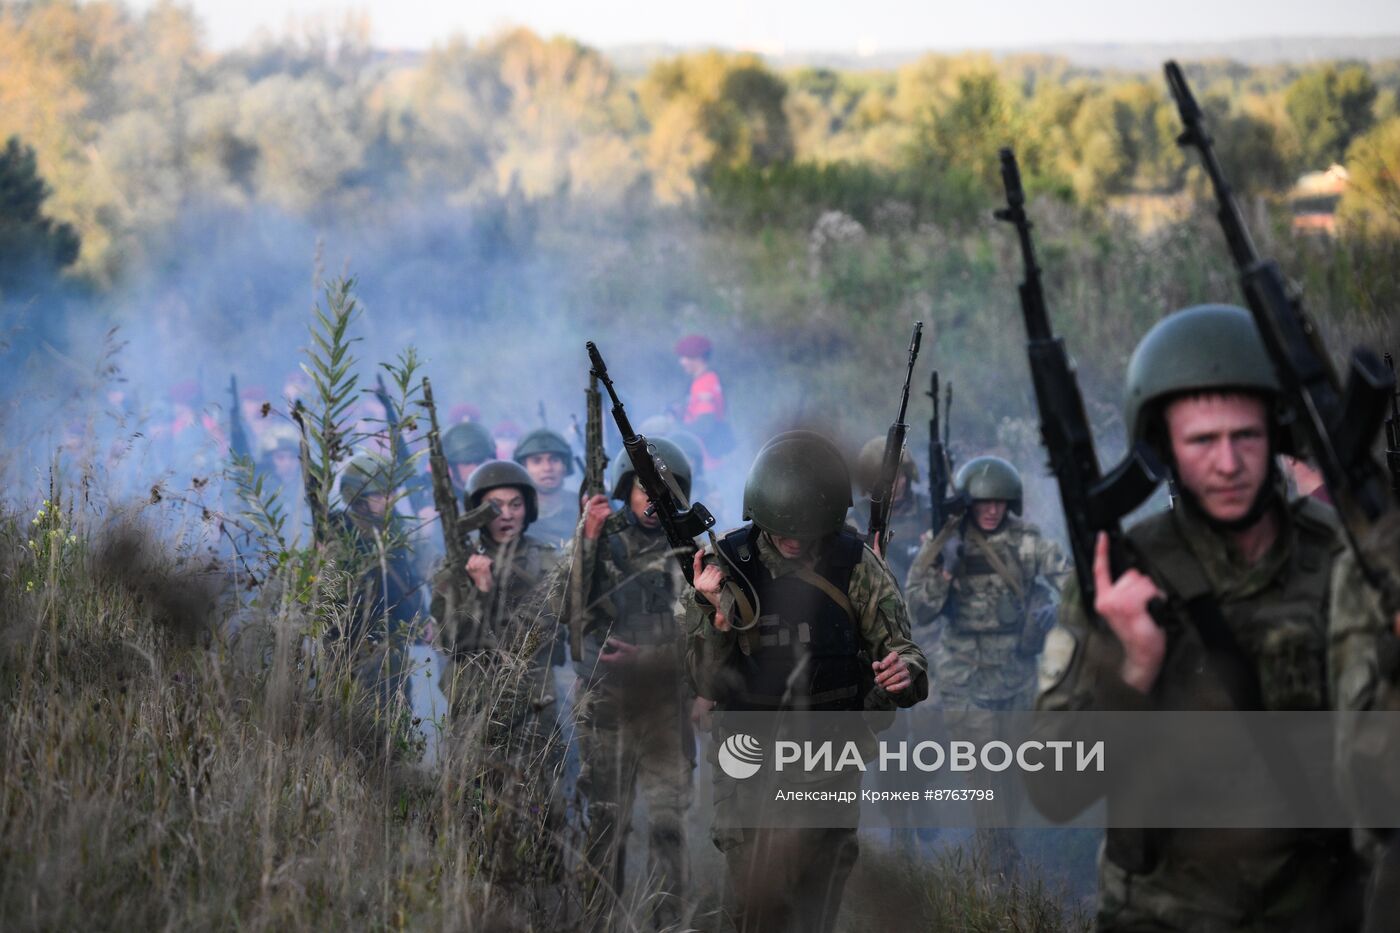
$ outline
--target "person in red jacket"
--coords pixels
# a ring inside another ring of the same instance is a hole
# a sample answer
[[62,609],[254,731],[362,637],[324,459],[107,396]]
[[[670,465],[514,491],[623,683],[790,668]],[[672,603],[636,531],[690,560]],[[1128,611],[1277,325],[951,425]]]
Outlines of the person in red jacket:
[[718,374],[710,367],[711,341],[702,335],[692,334],[683,337],[676,343],[675,350],[682,368],[692,380],[681,419],[682,423],[704,442],[706,466],[714,466],[716,460],[733,448],[733,437],[725,417],[725,398]]

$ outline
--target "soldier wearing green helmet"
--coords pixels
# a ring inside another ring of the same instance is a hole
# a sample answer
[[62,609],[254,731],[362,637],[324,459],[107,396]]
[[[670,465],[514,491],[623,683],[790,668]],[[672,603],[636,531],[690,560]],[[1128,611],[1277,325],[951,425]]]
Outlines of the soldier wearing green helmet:
[[[749,523],[721,537],[718,553],[696,553],[694,593],[687,599],[688,663],[696,691],[722,710],[864,710],[911,706],[928,695],[924,657],[910,637],[909,620],[896,582],[885,565],[844,522],[851,503],[851,477],[840,451],[829,439],[810,431],[790,431],[774,437],[758,452],[744,487],[743,514]],[[854,829],[734,829],[725,812],[738,788],[716,767],[714,843],[726,856],[739,929],[826,931],[834,929],[843,889],[859,850]],[[846,789],[851,778],[813,774],[813,790]],[[872,754],[876,743],[872,732],[865,737]],[[728,585],[732,582],[743,595],[742,602]]]
[[[1045,710],[1159,710],[1163,709],[1326,710],[1329,706],[1326,668],[1330,573],[1341,548],[1334,513],[1312,497],[1288,502],[1275,459],[1290,441],[1278,405],[1278,385],[1255,324],[1246,310],[1226,305],[1202,305],[1177,312],[1157,323],[1140,342],[1128,365],[1125,416],[1130,441],[1146,440],[1169,467],[1179,495],[1177,507],[1144,519],[1126,532],[1139,566],[1113,577],[1103,535],[1094,560],[1095,598],[1091,616],[1073,579],[1041,660],[1039,708]],[[1098,930],[1351,930],[1357,926],[1362,882],[1347,830],[1110,830],[1100,857]],[[1071,814],[1091,803],[1095,790],[1082,783],[1030,785],[1039,807],[1052,814]]]
[[532,431],[520,440],[512,454],[513,460],[527,469],[537,491],[539,516],[532,526],[532,535],[561,545],[573,536],[578,520],[578,503],[574,493],[565,488],[565,479],[574,473],[573,451],[567,440],[561,435],[547,428],[539,428]]
[[[638,793],[647,805],[648,873],[659,896],[652,903],[653,919],[663,926],[680,923],[687,876],[684,822],[691,799],[694,739],[690,724],[690,691],[683,678],[677,601],[686,584],[625,449],[613,457],[609,480],[611,498],[623,504],[613,512],[608,496],[596,495],[584,503],[584,515],[567,561],[571,571],[563,604],[572,615],[570,629],[578,640],[574,655],[578,681],[587,688],[578,710],[581,769],[578,786],[586,799],[587,856],[599,882],[622,891],[631,811]],[[649,437],[651,455],[664,462],[684,498],[689,496],[693,465],[679,447],[666,438]]]
[[[924,533],[932,520],[927,497],[914,489],[920,478],[918,467],[907,447],[902,451],[900,468],[893,490],[893,499],[890,518],[890,538],[883,555],[897,581],[902,584],[907,578]],[[855,479],[858,496],[850,518],[858,529],[866,529],[869,519],[869,494],[878,482],[886,440],[883,435],[870,439],[861,450],[856,461]]]
[[476,422],[463,422],[448,429],[442,439],[443,451],[448,461],[454,487],[461,495],[473,471],[481,464],[495,458],[495,442],[490,433],[484,426]]
[[[996,456],[980,456],[966,461],[954,477],[954,490],[967,507],[936,534],[927,532],[909,575],[906,591],[911,614],[922,623],[915,631],[928,656],[941,703],[948,719],[989,740],[1011,738],[996,733],[997,712],[1031,709],[1035,699],[1037,657],[1054,619],[1059,590],[1070,567],[1059,548],[1023,519],[1023,485],[1019,471],[1009,462]],[[983,827],[978,829],[977,842],[990,868],[1008,877],[1015,871],[1020,858],[1009,829]],[[1020,789],[1014,780],[995,786],[997,806],[1008,814]]]
[[[371,456],[358,456],[347,465],[339,480],[339,491],[345,509],[331,514],[331,526],[339,531],[337,540],[349,547],[351,553],[340,558],[339,564],[359,576],[347,634],[352,643],[381,639],[402,629],[421,616],[423,609],[422,582],[409,552],[404,534],[390,508],[393,490],[388,463]],[[386,541],[388,545],[381,563],[379,551]]]

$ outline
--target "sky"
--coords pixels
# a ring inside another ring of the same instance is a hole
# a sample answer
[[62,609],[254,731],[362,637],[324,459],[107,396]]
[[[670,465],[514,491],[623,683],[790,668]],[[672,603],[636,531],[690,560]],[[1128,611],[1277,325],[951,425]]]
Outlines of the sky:
[[[774,54],[814,51],[866,54],[927,49],[1012,48],[1067,42],[1093,43],[1233,40],[1244,38],[1311,36],[1359,37],[1400,34],[1400,4],[1390,0],[1177,0],[1171,3],[1136,0],[915,0],[767,0],[703,0],[691,3],[639,0],[365,0],[351,3],[317,0],[187,0],[205,25],[209,42],[221,51],[244,43],[264,30],[278,35],[294,22],[322,18],[335,23],[349,11],[367,15],[376,47],[420,50],[459,34],[475,39],[513,25],[525,25],[546,36],[563,34],[600,48],[635,43],[743,48]],[[149,7],[155,0],[134,0],[137,8]]]

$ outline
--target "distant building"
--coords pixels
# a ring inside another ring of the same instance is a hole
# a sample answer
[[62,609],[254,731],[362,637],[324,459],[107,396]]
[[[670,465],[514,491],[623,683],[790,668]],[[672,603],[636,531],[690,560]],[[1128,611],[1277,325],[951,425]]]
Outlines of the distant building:
[[1306,173],[1299,178],[1288,194],[1288,200],[1292,215],[1291,225],[1294,232],[1327,235],[1334,235],[1336,227],[1336,208],[1347,187],[1349,179],[1347,170],[1339,164],[1334,164],[1326,170]]

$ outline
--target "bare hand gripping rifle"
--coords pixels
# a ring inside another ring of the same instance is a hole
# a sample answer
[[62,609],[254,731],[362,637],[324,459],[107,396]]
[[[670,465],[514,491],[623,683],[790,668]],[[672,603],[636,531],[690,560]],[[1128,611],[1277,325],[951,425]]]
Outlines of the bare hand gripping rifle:
[[1320,335],[1289,288],[1277,263],[1260,257],[1206,130],[1202,113],[1177,63],[1170,61],[1165,64],[1166,78],[1185,128],[1177,143],[1197,149],[1219,205],[1218,218],[1240,278],[1246,302],[1274,366],[1288,413],[1300,429],[1319,468],[1364,576],[1380,593],[1387,612],[1400,612],[1400,555],[1374,545],[1376,527],[1383,517],[1398,507],[1385,472],[1370,451],[1395,388],[1394,375],[1374,352],[1360,347],[1352,355],[1346,385],[1342,389]]
[[870,515],[866,538],[868,544],[882,554],[889,541],[889,524],[893,505],[894,491],[900,469],[908,426],[905,421],[913,373],[921,343],[922,322],[916,322],[908,352],[907,370],[898,414],[887,433],[880,472],[870,494]]
[[1063,340],[1052,333],[1031,234],[1032,225],[1023,209],[1025,200],[1015,154],[1005,147],[1000,152],[1002,176],[1008,204],[995,212],[996,219],[1011,223],[1017,230],[1025,270],[1019,291],[1028,340],[1027,347],[1032,380],[1039,410],[1042,440],[1059,487],[1075,569],[1084,604],[1091,617],[1094,603],[1094,559],[1097,533],[1107,532],[1114,573],[1121,573],[1128,563],[1120,520],[1147,499],[1162,480],[1163,472],[1147,444],[1139,443],[1106,476],[1102,473],[1076,375]]
[[[452,584],[451,591],[453,600],[460,600],[466,580],[466,565],[474,549],[469,541],[471,533],[489,524],[500,512],[493,502],[485,499],[480,506],[462,515],[452,481],[452,476],[442,443],[434,399],[429,378],[423,380],[423,405],[429,416],[428,446],[433,498],[443,533],[445,559]],[[450,619],[453,607],[461,603],[453,601],[447,614]],[[443,625],[448,620],[438,620]]]
[[595,344],[589,340],[586,345],[592,367],[591,373],[606,389],[612,401],[612,416],[618,428],[638,481],[652,503],[652,507],[687,583],[693,585],[693,558],[698,549],[694,538],[713,529],[715,519],[703,504],[687,502],[669,468],[662,459],[654,455],[646,438],[633,430],[623,405],[608,374],[605,363]]

